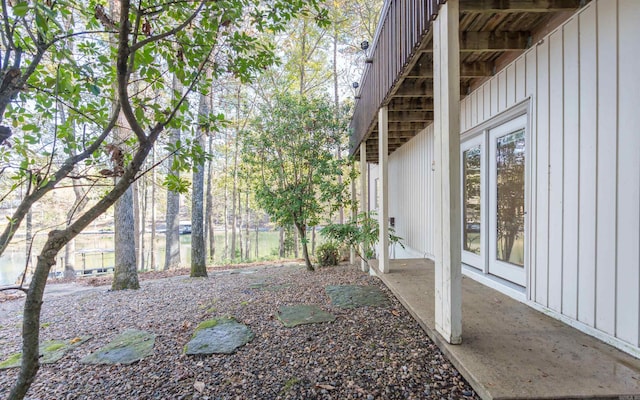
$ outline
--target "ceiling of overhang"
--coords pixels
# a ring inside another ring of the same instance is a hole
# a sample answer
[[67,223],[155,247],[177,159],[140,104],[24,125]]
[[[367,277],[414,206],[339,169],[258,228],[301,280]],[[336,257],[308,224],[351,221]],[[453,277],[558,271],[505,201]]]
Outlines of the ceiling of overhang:
[[[589,0],[538,0],[534,1],[494,0],[460,0],[460,73],[461,97],[465,97],[471,91],[502,69],[510,62],[569,17],[578,9],[586,4]],[[429,32],[391,90],[384,104],[388,106],[389,114],[389,136],[388,149],[390,154],[396,150],[433,122],[433,68],[432,55],[433,47],[432,36]],[[378,138],[377,115],[373,115],[374,120],[366,134],[367,161],[378,162]]]

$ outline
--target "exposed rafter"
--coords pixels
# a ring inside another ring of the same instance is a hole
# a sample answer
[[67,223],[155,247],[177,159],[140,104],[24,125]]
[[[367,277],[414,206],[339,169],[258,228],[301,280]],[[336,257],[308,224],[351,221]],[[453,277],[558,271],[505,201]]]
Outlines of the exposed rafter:
[[[485,62],[480,61],[478,62],[468,63],[462,62],[460,68],[460,74],[461,78],[481,78],[493,76],[494,67],[494,63],[489,61]],[[417,64],[412,71],[408,72],[407,78],[433,78],[433,66],[432,62],[427,64]]]
[[433,117],[434,115],[433,111],[395,111],[389,112],[388,121],[391,122],[426,122],[433,121]]
[[569,11],[577,9],[581,6],[581,0],[460,0],[460,11],[491,13],[508,12],[546,12]]

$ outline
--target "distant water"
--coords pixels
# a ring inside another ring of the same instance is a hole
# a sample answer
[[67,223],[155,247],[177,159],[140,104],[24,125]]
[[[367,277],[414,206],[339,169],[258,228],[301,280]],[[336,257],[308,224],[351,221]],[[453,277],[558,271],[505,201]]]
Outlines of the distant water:
[[[77,236],[76,241],[75,270],[79,270],[106,267],[112,267],[114,258],[113,250],[114,246],[114,234],[82,234]],[[14,284],[25,270],[26,260],[26,244],[23,238],[19,238],[11,244],[0,258],[0,285]],[[180,235],[181,257],[185,265],[190,265],[191,241],[191,235]],[[165,250],[164,234],[158,234],[156,240],[156,263],[161,266],[164,264]],[[44,243],[44,236],[41,240],[37,237],[32,250],[28,269],[35,268],[39,252]],[[54,265],[51,272],[64,271],[64,250],[58,254],[56,265]],[[145,258],[145,269],[150,268],[150,235],[146,235]]]

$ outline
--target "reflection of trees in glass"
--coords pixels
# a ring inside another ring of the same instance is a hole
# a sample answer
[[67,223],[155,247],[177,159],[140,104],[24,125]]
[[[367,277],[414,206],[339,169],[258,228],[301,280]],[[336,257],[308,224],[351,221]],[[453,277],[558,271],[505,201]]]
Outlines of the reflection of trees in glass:
[[480,244],[480,232],[481,202],[480,198],[481,182],[481,156],[480,145],[464,151],[463,156],[463,170],[464,200],[463,219],[464,223],[463,236],[464,250],[477,254],[481,253]]
[[524,236],[524,178],[525,156],[525,144],[524,129],[497,138],[496,147],[497,217],[496,229],[497,239],[497,259],[520,265],[525,265],[522,256],[523,252],[515,253],[516,259],[511,260],[515,245],[522,247],[522,241],[518,245],[516,241]]

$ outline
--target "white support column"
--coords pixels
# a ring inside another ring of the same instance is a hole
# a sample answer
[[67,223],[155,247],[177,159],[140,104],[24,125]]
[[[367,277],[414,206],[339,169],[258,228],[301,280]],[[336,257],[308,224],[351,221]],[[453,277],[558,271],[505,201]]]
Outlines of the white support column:
[[459,344],[462,340],[461,297],[461,231],[460,142],[460,120],[459,19],[459,0],[449,0],[441,7],[433,28],[434,40],[434,99],[436,178],[436,205],[435,316],[436,329],[450,344]]
[[[351,183],[351,223],[355,222],[357,217],[358,207],[356,201],[357,194],[356,193],[356,180],[352,178]],[[354,265],[356,261],[356,250],[353,246],[350,249],[350,265]],[[352,161],[352,168],[355,168],[354,161]]]
[[[367,158],[366,141],[363,141],[360,146],[360,177],[361,183],[360,204],[360,208],[361,212],[368,212],[368,179]],[[367,249],[369,245],[368,243],[362,243],[362,248],[361,253],[363,257],[361,261],[361,270],[364,272],[369,272],[369,267],[366,260],[364,258]]]
[[389,229],[388,178],[388,108],[385,106],[380,109],[378,114],[379,158],[379,176],[378,180],[379,206],[379,244],[378,267],[379,271],[384,274],[389,272]]

